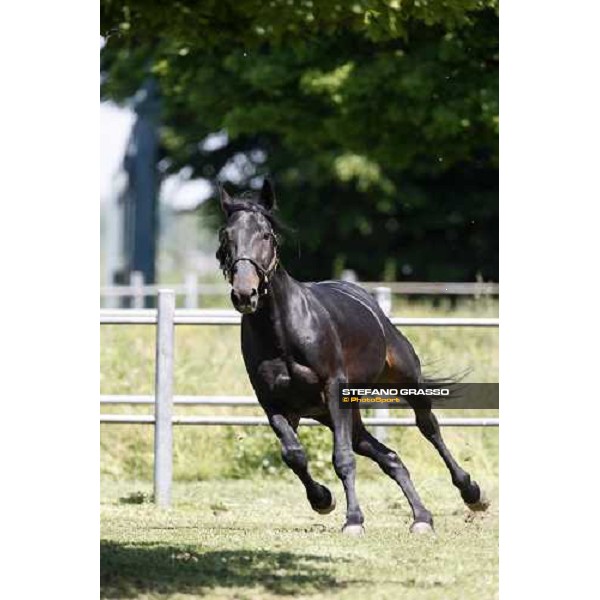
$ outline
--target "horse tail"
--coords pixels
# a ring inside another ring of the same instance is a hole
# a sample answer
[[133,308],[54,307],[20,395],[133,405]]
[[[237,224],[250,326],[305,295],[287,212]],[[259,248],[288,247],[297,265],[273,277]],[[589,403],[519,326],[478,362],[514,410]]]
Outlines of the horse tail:
[[447,395],[434,396],[435,400],[433,405],[439,408],[449,407],[456,404],[455,400],[464,396],[466,390],[464,380],[472,369],[465,369],[465,370],[446,375],[433,375],[429,374],[421,377],[419,384],[420,389],[440,390],[443,389],[450,391]]

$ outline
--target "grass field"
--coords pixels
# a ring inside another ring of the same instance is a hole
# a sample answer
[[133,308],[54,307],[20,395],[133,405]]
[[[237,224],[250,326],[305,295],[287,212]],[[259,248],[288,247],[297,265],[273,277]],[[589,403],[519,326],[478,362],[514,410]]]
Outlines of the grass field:
[[[437,534],[434,539],[409,536],[410,510],[397,486],[366,459],[358,457],[357,489],[365,515],[367,534],[361,539],[343,537],[339,532],[343,521],[343,491],[331,468],[331,435],[321,428],[301,428],[313,473],[330,486],[338,498],[338,510],[324,517],[312,512],[295,477],[281,463],[278,441],[267,427],[183,427],[174,429],[174,506],[168,511],[159,511],[150,503],[153,456],[152,427],[129,425],[102,425],[101,430],[101,544],[102,596],[109,598],[278,598],[287,596],[321,598],[487,599],[497,597],[498,495],[498,430],[483,428],[446,428],[443,435],[455,456],[483,486],[493,502],[488,513],[471,515],[464,507],[439,456],[414,428],[390,428],[389,444],[400,452],[424,501],[434,516]],[[180,327],[176,329],[175,394],[251,394],[239,348],[238,327]],[[472,369],[468,381],[498,382],[498,333],[497,329],[405,328],[405,332],[430,370],[449,373]],[[101,394],[153,393],[154,328],[143,326],[106,326],[101,329]],[[497,316],[497,301],[484,299],[457,304],[421,302],[396,303],[394,314],[401,316]],[[176,412],[207,414],[261,414],[257,409],[177,407]],[[115,407],[104,412],[148,412],[149,408]],[[460,414],[483,414],[479,410]]]
[[[313,512],[305,500],[302,486],[285,475],[278,481],[253,480],[196,482],[175,485],[175,508],[164,512],[143,501],[151,491],[149,482],[103,483],[101,550],[102,596],[106,598],[190,598],[197,597],[242,599],[297,598],[471,600],[483,600],[497,598],[498,540],[497,488],[493,480],[483,481],[493,502],[487,513],[469,514],[447,478],[430,480],[420,486],[424,500],[434,513],[436,537],[409,535],[410,511],[400,492],[391,480],[359,482],[357,486],[366,520],[366,535],[360,538],[343,536],[339,531],[343,518],[343,507],[324,517]],[[338,498],[344,497],[341,485],[334,483],[332,487]]]

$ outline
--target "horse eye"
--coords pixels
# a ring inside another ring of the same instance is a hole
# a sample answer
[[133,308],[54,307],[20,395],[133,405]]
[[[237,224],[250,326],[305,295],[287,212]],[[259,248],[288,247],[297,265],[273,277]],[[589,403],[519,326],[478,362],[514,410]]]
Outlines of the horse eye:
[[269,233],[265,233],[264,235],[263,233],[263,238],[264,240],[268,240],[270,238],[270,234]]

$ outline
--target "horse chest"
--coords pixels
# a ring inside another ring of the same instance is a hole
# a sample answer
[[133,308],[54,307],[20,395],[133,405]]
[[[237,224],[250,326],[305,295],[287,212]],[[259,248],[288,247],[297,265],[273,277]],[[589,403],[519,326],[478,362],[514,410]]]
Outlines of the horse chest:
[[292,360],[286,360],[282,357],[263,360],[259,365],[257,371],[257,375],[266,388],[273,393],[279,394],[305,390],[306,387],[312,387],[318,385],[319,381],[315,372],[311,369]]
[[282,327],[279,320],[275,323],[263,321],[259,315],[256,319],[242,319],[242,348],[248,372],[253,385],[262,404],[269,404],[285,412],[291,412],[301,415],[310,414],[322,408],[320,379],[312,368],[305,363],[303,349],[305,344],[314,341],[305,332],[289,327]]
[[261,403],[272,410],[290,415],[303,416],[313,416],[323,411],[321,387],[315,374],[308,368],[294,362],[288,363],[282,358],[264,360],[260,363],[256,372],[256,377],[258,385],[256,389]]

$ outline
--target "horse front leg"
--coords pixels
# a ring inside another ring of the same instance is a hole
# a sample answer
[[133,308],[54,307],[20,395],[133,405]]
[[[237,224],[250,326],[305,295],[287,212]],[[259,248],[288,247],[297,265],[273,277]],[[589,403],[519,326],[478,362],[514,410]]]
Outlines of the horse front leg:
[[327,403],[331,417],[334,441],[333,446],[333,464],[335,472],[342,482],[344,488],[347,504],[346,520],[341,532],[351,535],[360,535],[364,533],[364,517],[357,498],[355,486],[356,463],[353,450],[352,440],[353,415],[351,410],[342,410],[339,404],[338,395],[338,385],[341,379],[333,379],[327,385],[325,391]]
[[283,461],[296,475],[304,485],[309,503],[314,510],[321,514],[328,514],[336,508],[336,499],[332,492],[325,486],[315,481],[310,474],[308,468],[308,462],[305,451],[300,442],[295,429],[285,415],[277,413],[267,415],[271,426],[281,443]]

